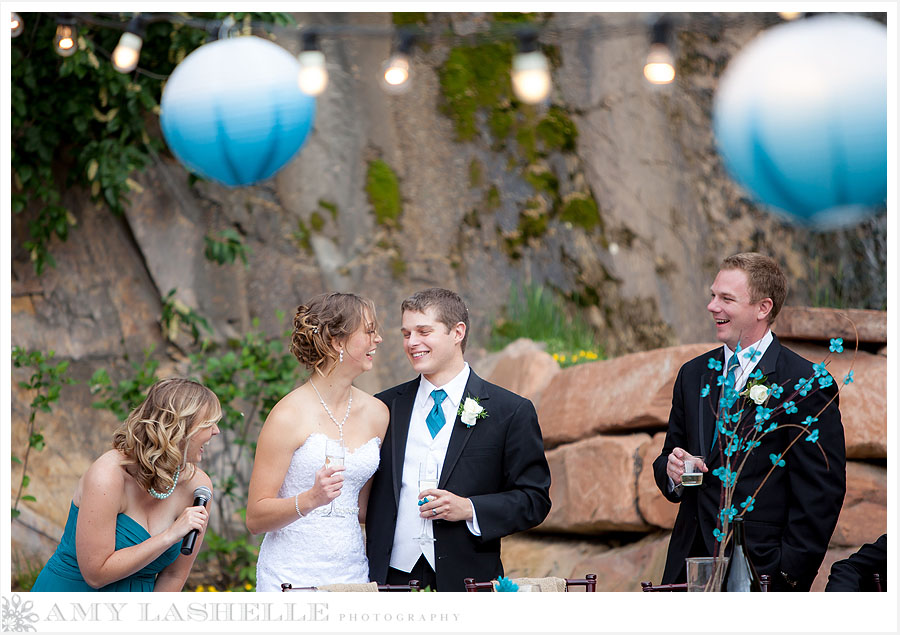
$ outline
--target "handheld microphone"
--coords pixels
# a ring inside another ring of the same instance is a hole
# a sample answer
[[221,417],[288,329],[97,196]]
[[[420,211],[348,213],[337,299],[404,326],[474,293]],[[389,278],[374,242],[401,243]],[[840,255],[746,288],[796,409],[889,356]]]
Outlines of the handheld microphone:
[[[194,497],[193,506],[206,506],[207,502],[211,499],[212,493],[208,487],[204,486],[200,486],[194,490]],[[192,553],[196,539],[199,533],[197,529],[192,529],[183,539],[181,549],[182,555],[189,555]]]

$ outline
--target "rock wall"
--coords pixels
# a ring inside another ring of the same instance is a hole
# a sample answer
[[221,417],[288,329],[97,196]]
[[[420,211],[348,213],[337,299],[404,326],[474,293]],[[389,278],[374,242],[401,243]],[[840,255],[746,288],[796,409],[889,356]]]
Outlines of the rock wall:
[[[828,294],[852,306],[883,308],[886,216],[823,236],[783,225],[755,206],[725,174],[714,148],[710,123],[711,101],[719,74],[733,54],[775,19],[772,14],[679,14],[678,80],[664,90],[650,89],[639,69],[646,51],[646,14],[565,13],[543,16],[543,39],[554,60],[552,107],[574,125],[571,147],[540,145],[530,157],[516,138],[498,139],[483,108],[475,116],[476,135],[462,141],[440,77],[451,54],[491,28],[492,14],[428,13],[426,29],[456,36],[439,38],[414,52],[412,91],[400,97],[384,95],[375,79],[391,45],[386,38],[322,38],[331,80],[318,102],[315,126],[303,150],[274,179],[234,191],[211,182],[191,183],[185,170],[165,152],[140,176],[123,218],[89,202],[89,193],[68,187],[62,201],[77,221],[68,241],[50,244],[57,266],[36,277],[24,244],[35,205],[11,218],[11,344],[30,350],[54,350],[83,384],[65,387],[52,413],[38,415],[49,449],[32,455],[30,491],[37,499],[13,525],[13,550],[42,563],[62,530],[67,504],[79,475],[107,446],[116,421],[108,412],[91,408],[92,397],[84,383],[99,368],[108,368],[117,381],[151,348],[163,374],[183,372],[188,341],[167,341],[159,327],[163,298],[174,288],[178,301],[208,320],[217,343],[242,334],[256,321],[273,337],[283,331],[275,312],[291,315],[299,301],[329,289],[360,292],[375,300],[385,331],[376,369],[359,378],[359,388],[372,392],[410,378],[398,331],[400,301],[413,291],[435,284],[457,289],[467,301],[472,319],[470,346],[473,364],[493,365],[527,394],[565,395],[571,388],[562,376],[607,382],[630,361],[610,361],[615,372],[559,369],[545,357],[530,365],[484,356],[492,322],[502,314],[512,288],[529,281],[556,290],[594,326],[608,354],[619,356],[635,353],[669,366],[663,374],[623,377],[622,391],[639,392],[642,380],[653,383],[653,403],[623,405],[608,394],[597,394],[556,424],[541,410],[551,461],[558,466],[579,455],[579,443],[596,456],[625,463],[629,456],[651,456],[660,421],[665,421],[667,380],[660,379],[708,332],[696,314],[721,256],[750,248],[771,252],[787,269],[794,284],[791,299],[800,305]],[[637,479],[631,501],[611,501],[570,521],[583,532],[664,528],[661,511]],[[374,159],[384,160],[398,177],[403,210],[394,222],[379,223],[366,190],[367,167]],[[251,249],[249,264],[215,265],[204,258],[204,236],[226,228],[237,230]],[[295,14],[298,24],[391,26],[390,13]],[[29,395],[16,386],[28,373],[12,369],[12,448],[25,448]],[[501,106],[526,134],[549,112],[503,102]],[[597,210],[590,223],[571,222],[561,211],[573,197],[595,202]],[[860,430],[852,450],[861,461],[879,452],[878,428]],[[558,188],[541,189],[531,177],[551,175]],[[298,39],[283,34],[277,42],[296,54]],[[555,511],[549,522],[566,525],[564,512]],[[14,465],[11,488],[14,496],[21,472]],[[672,346],[680,353],[668,356],[655,350]]]
[[[665,348],[559,369],[540,345],[521,339],[493,359],[487,369],[490,380],[528,397],[536,403],[552,475],[550,514],[536,530],[504,539],[503,548],[511,575],[580,577],[589,572],[597,572],[601,591],[638,591],[642,580],[660,582],[670,533],[678,508],[661,495],[653,478],[652,463],[662,450],[676,374],[683,363],[720,345],[714,342]],[[823,590],[832,562],[843,558],[887,531],[887,355],[860,350],[853,361],[852,344],[845,338],[846,352],[832,357],[827,369],[837,378],[845,376],[852,366],[855,381],[842,389],[840,402],[847,454],[847,491],[839,520],[813,590]],[[835,311],[786,307],[773,328],[782,342],[811,361],[823,360],[828,353],[828,338],[840,334],[835,325],[848,323]],[[848,311],[870,348],[881,350],[886,340],[885,313]]]

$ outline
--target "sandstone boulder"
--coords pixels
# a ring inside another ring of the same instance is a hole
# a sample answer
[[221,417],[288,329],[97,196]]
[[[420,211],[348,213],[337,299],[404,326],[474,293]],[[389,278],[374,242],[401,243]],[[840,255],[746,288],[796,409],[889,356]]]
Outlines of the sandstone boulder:
[[[831,356],[827,362],[827,368],[837,383],[841,385],[840,407],[848,458],[887,458],[887,357],[859,351],[854,362],[853,349],[846,349],[843,353]],[[822,362],[829,353],[828,347],[799,343],[791,343],[790,348],[815,364]],[[852,383],[843,386],[843,379],[852,368],[854,375]],[[845,340],[845,346],[852,345]]]
[[607,531],[646,531],[650,527],[639,514],[637,504],[637,487],[640,447],[650,439],[646,433],[622,436],[601,436],[560,447],[547,453],[551,471],[551,484],[550,495],[552,503],[550,514],[539,527],[541,531],[581,534],[591,534]]
[[863,544],[875,541],[879,536],[887,531],[887,470],[882,467],[849,460],[847,467],[847,491],[837,526],[831,540],[832,545],[858,548]]
[[652,465],[653,461],[659,456],[665,440],[666,432],[658,432],[647,442],[642,445],[639,450],[640,464],[640,470],[637,488],[638,498],[637,502],[640,513],[644,520],[651,525],[669,529],[673,527],[678,512],[679,506],[667,500],[661,493],[655,482]]
[[672,400],[672,390],[677,373],[683,363],[713,348],[717,344],[690,344],[627,355],[613,359],[582,364],[564,369],[555,375],[543,392],[538,411],[545,442],[548,448],[586,438],[601,432],[648,428],[665,428]]
[[867,343],[887,343],[887,315],[885,311],[854,309],[837,309],[818,307],[797,307],[785,306],[780,312],[772,329],[783,340],[791,339],[827,341],[831,338],[840,337],[849,342],[855,341],[855,333],[853,327],[844,316],[850,319],[855,325],[859,335],[859,341]]
[[649,580],[658,583],[663,573],[669,534],[665,532],[651,534],[635,542],[624,545],[608,545],[591,541],[574,540],[554,537],[536,537],[531,534],[519,534],[502,539],[501,553],[506,575],[510,577],[536,577],[553,576],[573,578],[581,578],[588,573],[595,573],[598,577],[597,592],[626,591],[641,591],[640,582]]
[[528,339],[521,338],[510,344],[500,352],[487,379],[496,384],[531,400],[537,406],[542,393],[555,375],[560,372],[559,364],[540,345]]

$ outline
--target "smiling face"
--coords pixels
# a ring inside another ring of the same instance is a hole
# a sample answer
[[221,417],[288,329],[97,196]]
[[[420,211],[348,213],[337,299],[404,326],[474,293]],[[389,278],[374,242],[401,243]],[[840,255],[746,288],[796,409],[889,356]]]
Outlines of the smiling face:
[[752,300],[746,272],[739,269],[722,269],[717,275],[710,289],[712,298],[706,307],[715,321],[718,340],[728,345],[734,351],[738,342],[745,347],[759,340],[765,333],[768,327],[768,317],[772,308],[772,299],[764,298],[754,303]]
[[373,360],[378,344],[382,343],[382,338],[378,332],[374,318],[367,313],[363,317],[362,324],[343,344],[345,363],[352,361],[360,365],[362,372],[370,370],[373,366]]
[[186,451],[186,457],[188,462],[198,464],[201,462],[205,451],[205,445],[215,436],[220,433],[217,423],[205,424],[209,419],[209,407],[202,412],[203,416],[198,416],[193,426],[198,429],[189,440]]
[[422,375],[436,386],[443,386],[460,372],[465,364],[461,344],[466,333],[466,325],[460,322],[449,328],[438,320],[435,307],[429,307],[422,312],[408,310],[403,312],[401,329],[406,355],[414,370]]

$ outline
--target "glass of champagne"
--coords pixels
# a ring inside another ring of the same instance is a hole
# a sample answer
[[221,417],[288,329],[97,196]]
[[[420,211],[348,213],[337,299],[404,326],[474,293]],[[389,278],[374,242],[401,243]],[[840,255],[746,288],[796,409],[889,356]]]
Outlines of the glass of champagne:
[[704,456],[688,456],[684,458],[685,471],[682,477],[682,483],[685,487],[698,486],[702,483],[703,475],[700,467],[704,461]]
[[[424,461],[419,464],[418,488],[421,496],[421,492],[428,489],[436,489],[438,484],[438,476],[439,470],[437,462],[430,454]],[[420,535],[415,538],[416,542],[423,544],[434,542],[434,538],[428,535],[426,531],[426,519],[422,518],[421,530]]]
[[[345,449],[341,440],[327,438],[326,445],[325,467],[327,468],[344,466]],[[331,516],[334,514],[334,500],[332,500],[328,512],[324,515]]]

